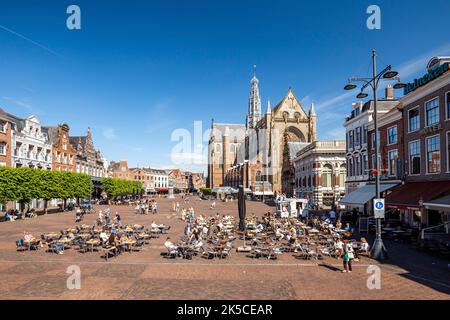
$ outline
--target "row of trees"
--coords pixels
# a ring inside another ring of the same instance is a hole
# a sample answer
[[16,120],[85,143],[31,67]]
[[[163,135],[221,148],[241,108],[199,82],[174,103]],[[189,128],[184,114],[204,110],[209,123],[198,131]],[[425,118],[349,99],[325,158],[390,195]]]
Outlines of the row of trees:
[[137,196],[141,195],[143,190],[141,181],[132,181],[123,179],[113,178],[103,178],[101,184],[103,189],[107,194],[109,198],[114,198],[120,196],[129,195],[133,195]]
[[[17,168],[5,167],[0,167],[0,203],[11,201],[15,201],[21,203],[21,210],[24,210],[25,204],[29,203],[32,199],[44,199],[44,210],[47,210],[47,202],[52,199],[62,199],[64,209],[68,199],[87,199],[89,198],[93,190],[93,185],[90,177],[86,174],[60,171],[42,170],[24,167]],[[142,195],[142,183],[139,181],[131,181],[123,179],[109,178],[104,178],[101,182],[101,189],[106,192],[109,198],[114,198],[118,196],[131,195]]]
[[25,203],[29,203],[33,199],[43,199],[45,203],[45,210],[47,207],[47,201],[53,199],[64,199],[64,208],[67,199],[72,199],[89,198],[91,190],[91,180],[89,176],[85,174],[68,172],[44,170],[22,167],[18,168],[0,167],[0,202],[15,201],[21,203],[22,210]]

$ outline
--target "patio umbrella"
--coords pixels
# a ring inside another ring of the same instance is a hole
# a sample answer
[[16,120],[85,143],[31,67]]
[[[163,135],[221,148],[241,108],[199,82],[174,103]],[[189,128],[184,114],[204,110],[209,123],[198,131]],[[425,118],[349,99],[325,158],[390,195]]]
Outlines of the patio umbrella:
[[245,195],[243,186],[239,186],[238,198],[238,202],[239,220],[240,218],[239,225],[239,230],[244,232],[245,228],[246,206],[245,201]]

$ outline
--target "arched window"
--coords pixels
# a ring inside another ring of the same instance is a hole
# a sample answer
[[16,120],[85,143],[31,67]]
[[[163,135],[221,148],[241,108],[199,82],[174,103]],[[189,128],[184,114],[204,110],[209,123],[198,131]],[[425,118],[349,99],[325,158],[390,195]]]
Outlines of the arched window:
[[322,173],[322,187],[329,188],[333,187],[332,186],[332,166],[329,164],[327,164],[323,166]]

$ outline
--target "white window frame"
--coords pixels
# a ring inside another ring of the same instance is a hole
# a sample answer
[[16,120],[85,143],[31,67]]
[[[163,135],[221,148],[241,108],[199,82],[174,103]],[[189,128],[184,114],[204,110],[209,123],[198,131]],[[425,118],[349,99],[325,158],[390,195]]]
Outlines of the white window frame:
[[[396,174],[391,174],[391,163],[390,154],[394,152],[396,152],[397,158],[398,160],[398,149],[393,149],[388,151],[388,175],[389,177],[393,177],[397,176],[398,172],[394,173]],[[397,172],[397,167],[396,170]],[[395,164],[396,166],[396,163]]]
[[[408,112],[407,116],[408,128],[408,133],[416,132],[420,130],[421,126],[420,120],[421,121],[420,109],[420,105],[418,105],[414,107],[409,109]],[[419,124],[417,129],[415,130],[411,130],[410,125],[410,119],[409,112],[415,109],[418,109]],[[425,116],[426,114],[426,109],[425,111]]]
[[0,146],[3,146],[4,151],[2,152],[0,152],[1,157],[2,156],[6,156],[7,152],[7,143],[5,142],[0,142]]
[[446,116],[445,121],[446,121],[450,120],[450,115],[448,111],[449,111],[448,105],[450,102],[448,98],[450,95],[450,91],[446,91],[448,92],[445,92],[445,112]]
[[[408,153],[409,171],[409,175],[412,176],[417,176],[421,174],[422,170],[422,151],[421,140],[419,139],[415,139],[417,140],[413,140],[408,143]],[[420,153],[419,151],[420,165],[420,172],[417,174],[413,174],[412,171],[412,163],[413,163],[411,159],[411,151],[410,144],[417,142],[419,143]]]
[[[425,138],[425,156],[426,160],[425,162],[426,166],[425,167],[426,171],[425,171],[427,175],[433,175],[440,174],[442,170],[441,163],[442,165],[442,158],[441,147],[440,134],[436,134],[436,135],[429,136]],[[437,172],[431,172],[433,173],[428,172],[428,142],[427,144],[428,139],[430,139],[434,137],[439,137],[439,143],[440,161],[441,161],[440,166],[440,170]]]
[[[393,126],[387,128],[386,131],[386,140],[387,144],[385,145],[389,146],[394,145],[398,143],[398,127],[397,125],[393,125]],[[396,128],[396,141],[392,143],[389,143],[389,129],[393,129],[391,128]]]
[[446,136],[446,145],[447,165],[447,173],[450,173],[450,131],[446,131],[448,132],[445,132]]
[[[440,116],[440,96],[437,96],[424,102],[423,106],[424,108],[424,121],[425,127],[430,127],[430,126],[440,122],[441,121]],[[436,99],[437,99],[438,99],[438,113],[439,121],[430,125],[427,123],[428,119],[426,106],[427,104],[428,103]]]

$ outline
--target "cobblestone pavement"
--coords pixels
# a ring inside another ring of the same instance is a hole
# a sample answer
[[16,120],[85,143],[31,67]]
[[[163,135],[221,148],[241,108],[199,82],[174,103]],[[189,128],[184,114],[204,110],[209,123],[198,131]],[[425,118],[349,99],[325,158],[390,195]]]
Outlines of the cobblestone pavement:
[[[249,258],[246,254],[233,252],[230,258],[221,260],[206,260],[195,256],[193,260],[167,259],[163,258],[165,236],[152,240],[141,252],[125,253],[106,262],[100,258],[100,252],[82,254],[70,249],[62,255],[47,253],[42,250],[27,252],[16,252],[14,241],[21,237],[23,230],[29,230],[36,236],[48,232],[75,226],[74,212],[44,215],[34,219],[0,223],[0,299],[219,299],[431,299],[450,299],[450,270],[447,261],[421,253],[403,244],[387,242],[391,260],[387,263],[382,264],[367,258],[354,263],[354,272],[350,274],[341,274],[341,261],[332,258],[316,261],[297,260],[293,254],[283,254],[275,261]],[[155,215],[135,215],[132,206],[111,207],[112,214],[119,211],[125,224],[143,224],[148,226],[152,221],[172,225],[168,235],[176,240],[181,236],[185,224],[171,211],[172,200],[159,198],[159,212]],[[192,197],[188,205],[196,208],[196,213],[214,214],[218,212],[237,216],[237,202],[224,203],[218,201],[216,211],[208,210],[210,202]],[[370,264],[381,267],[381,289],[368,290],[367,285],[368,275],[367,268]],[[81,272],[81,289],[67,290],[68,266],[79,265]],[[247,213],[260,215],[272,209],[259,202],[247,202]],[[93,224],[97,215],[87,215],[82,223]],[[101,206],[96,209],[106,208]]]

